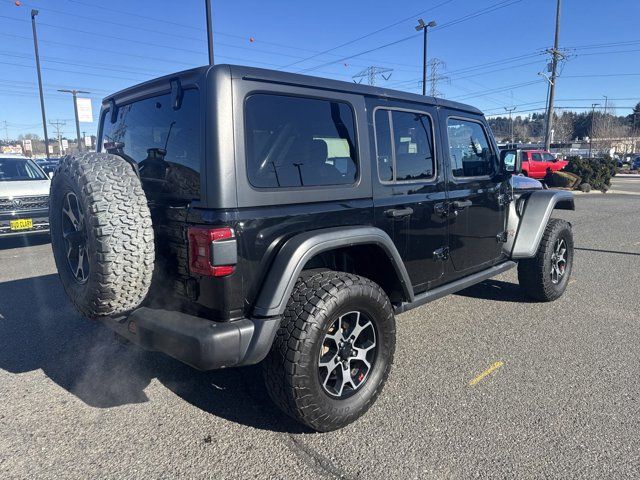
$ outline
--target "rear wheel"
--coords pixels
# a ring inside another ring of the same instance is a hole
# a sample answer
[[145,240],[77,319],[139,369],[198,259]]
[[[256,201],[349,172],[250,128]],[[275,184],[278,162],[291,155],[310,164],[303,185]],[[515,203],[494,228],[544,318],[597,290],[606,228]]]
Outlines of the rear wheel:
[[521,260],[518,265],[518,276],[519,282],[525,293],[533,299],[546,302],[555,300],[563,294],[568,284],[572,268],[573,258],[573,236],[570,224],[564,220],[556,219],[551,219],[547,225],[536,256],[530,259]]
[[271,351],[264,363],[265,382],[271,398],[289,416],[318,431],[330,431],[351,423],[367,411],[379,394],[388,376],[395,349],[395,321],[391,305],[385,292],[375,283],[365,278],[343,272],[324,271],[320,272],[306,272],[300,277],[292,294]]

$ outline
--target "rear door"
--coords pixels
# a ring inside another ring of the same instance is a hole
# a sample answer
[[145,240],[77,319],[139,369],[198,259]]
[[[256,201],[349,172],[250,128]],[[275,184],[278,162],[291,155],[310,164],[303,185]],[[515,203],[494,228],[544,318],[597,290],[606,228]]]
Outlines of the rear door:
[[456,112],[443,109],[440,116],[448,163],[447,172],[448,176],[447,183],[449,195],[449,245],[451,261],[455,272],[454,277],[484,268],[498,261],[502,255],[502,245],[497,238],[505,231],[505,209],[503,192],[506,187],[499,172],[497,148],[482,117],[462,116]]
[[443,262],[440,256],[446,247],[446,220],[442,214],[446,198],[444,175],[436,146],[437,118],[435,107],[378,100],[368,100],[368,109],[376,158],[373,177],[375,223],[391,236],[405,264],[415,292],[423,291],[441,280],[443,273]]

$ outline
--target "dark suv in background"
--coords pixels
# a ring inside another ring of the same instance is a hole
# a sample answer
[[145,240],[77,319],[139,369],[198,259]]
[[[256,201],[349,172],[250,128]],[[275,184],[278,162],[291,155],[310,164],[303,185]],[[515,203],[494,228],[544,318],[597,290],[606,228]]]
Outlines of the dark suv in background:
[[221,65],[190,70],[154,80],[105,98],[98,135],[101,151],[63,158],[52,182],[51,219],[53,249],[59,274],[69,298],[86,317],[98,318],[132,342],[204,370],[263,362],[265,381],[272,399],[289,415],[321,432],[341,427],[361,416],[379,395],[390,370],[395,349],[395,315],[491,277],[518,265],[520,284],[531,297],[545,302],[560,298],[568,283],[573,259],[572,229],[567,222],[549,218],[554,208],[574,209],[570,192],[543,190],[538,181],[512,175],[520,171],[519,159],[502,160],[483,114],[473,107],[446,100],[337,81],[245,67]]

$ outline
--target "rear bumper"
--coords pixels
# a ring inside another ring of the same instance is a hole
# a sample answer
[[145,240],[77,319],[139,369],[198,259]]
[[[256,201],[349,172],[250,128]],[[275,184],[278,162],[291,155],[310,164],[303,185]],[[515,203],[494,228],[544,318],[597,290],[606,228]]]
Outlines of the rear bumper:
[[255,364],[264,359],[268,353],[280,323],[280,317],[242,319],[229,322],[217,322],[179,312],[143,307],[136,310],[126,318],[106,318],[101,321],[111,329],[128,340],[147,350],[162,352],[199,370],[208,370],[229,367]]

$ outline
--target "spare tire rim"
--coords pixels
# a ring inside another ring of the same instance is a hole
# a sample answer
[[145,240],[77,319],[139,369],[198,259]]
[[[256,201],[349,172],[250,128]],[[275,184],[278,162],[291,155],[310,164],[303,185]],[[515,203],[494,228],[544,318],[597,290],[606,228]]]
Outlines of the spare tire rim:
[[87,239],[84,213],[76,195],[72,192],[67,192],[63,200],[62,211],[62,230],[68,266],[73,276],[78,283],[82,284],[86,283],[89,273],[89,264],[87,252]]
[[567,249],[565,240],[562,237],[555,242],[551,260],[551,277],[552,283],[557,284],[561,281],[565,273],[567,265]]
[[357,311],[352,311],[342,315],[332,323],[324,337],[319,356],[319,378],[324,391],[331,396],[342,399],[351,396],[364,385],[373,367],[377,349],[375,326],[371,319],[364,313]]

